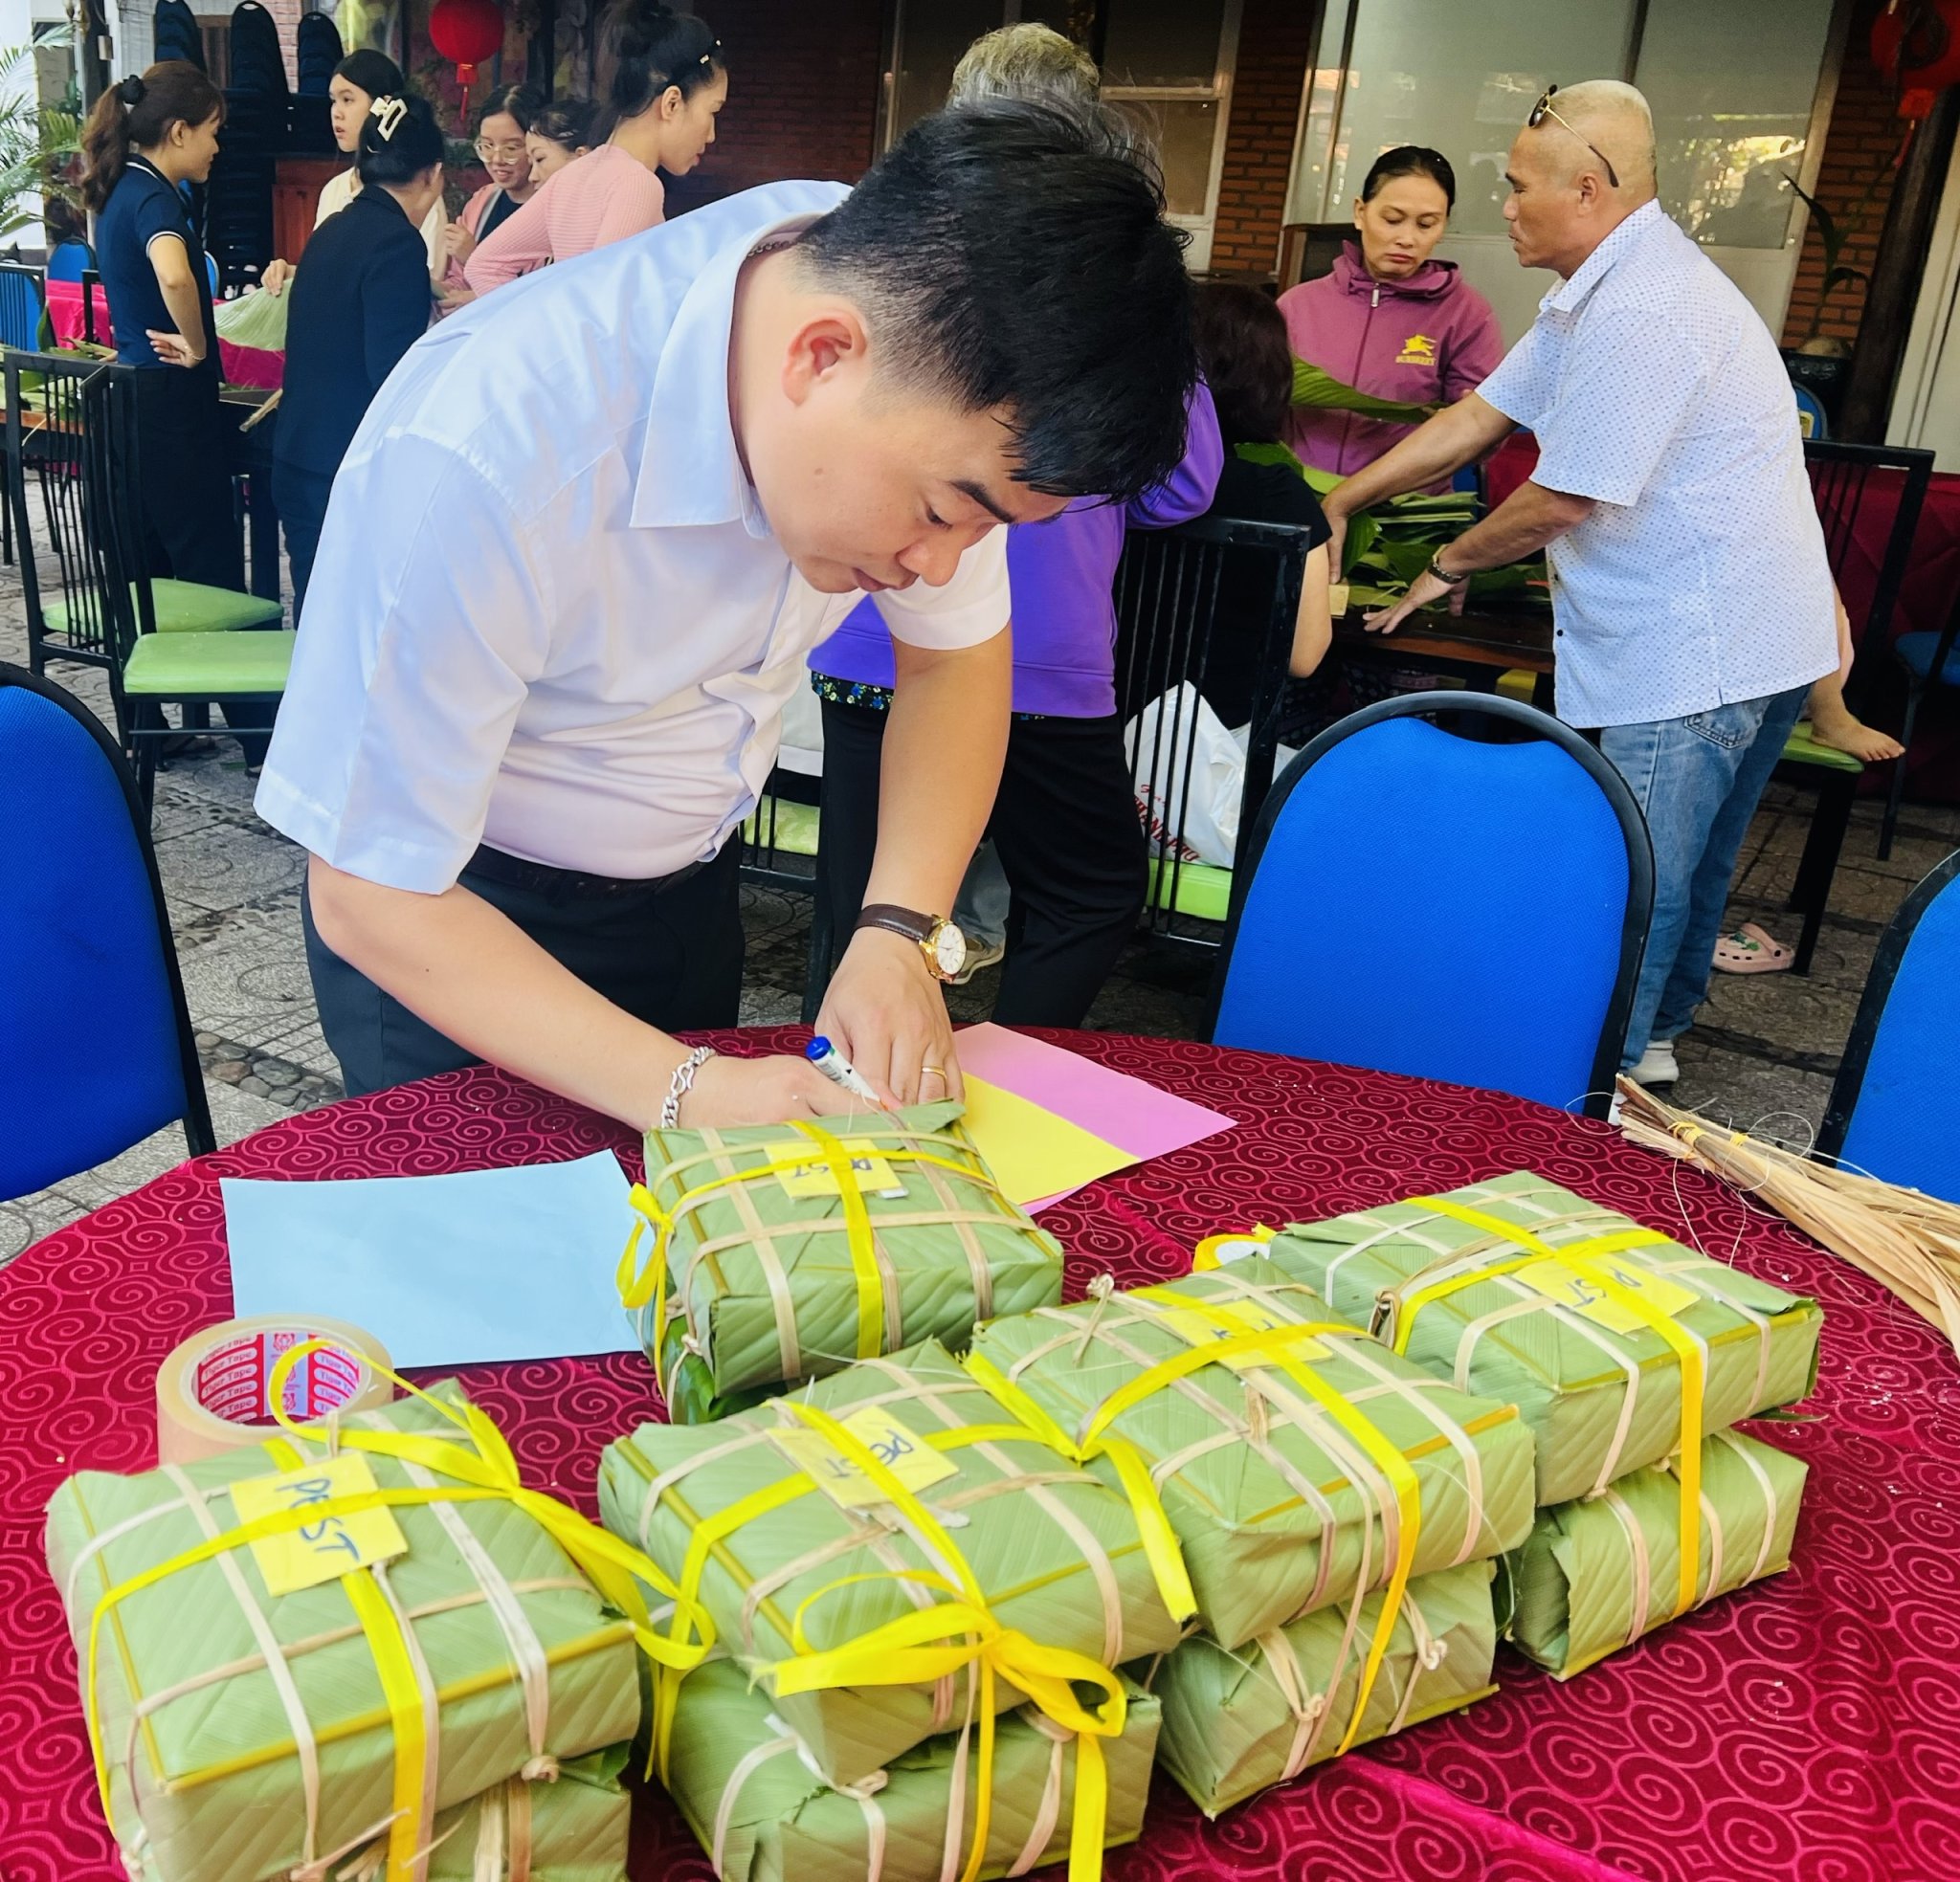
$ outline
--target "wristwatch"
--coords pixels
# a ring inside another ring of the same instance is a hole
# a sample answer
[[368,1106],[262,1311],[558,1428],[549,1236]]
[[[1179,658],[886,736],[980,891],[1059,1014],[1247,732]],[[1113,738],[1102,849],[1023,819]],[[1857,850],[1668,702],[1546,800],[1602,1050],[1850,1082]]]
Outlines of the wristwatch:
[[1452,573],[1441,566],[1439,561],[1440,550],[1434,551],[1425,573],[1454,588],[1469,579],[1471,571],[1467,570],[1458,573]]
[[928,972],[937,980],[949,983],[959,974],[965,963],[968,948],[964,933],[951,920],[890,904],[868,904],[860,911],[855,928],[878,927],[913,941],[921,949]]

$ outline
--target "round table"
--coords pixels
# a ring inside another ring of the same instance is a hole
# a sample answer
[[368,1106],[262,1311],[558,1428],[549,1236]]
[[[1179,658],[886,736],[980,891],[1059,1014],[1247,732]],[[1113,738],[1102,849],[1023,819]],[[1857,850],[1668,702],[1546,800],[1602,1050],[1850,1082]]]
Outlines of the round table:
[[[1792,1571],[1676,1623],[1564,1686],[1504,1650],[1497,1697],[1324,1766],[1209,1826],[1160,1775],[1142,1845],[1109,1855],[1109,1882],[1236,1877],[1314,1882],[1951,1882],[1960,1857],[1960,1371],[1941,1340],[1890,1295],[1708,1180],[1628,1145],[1608,1127],[1488,1093],[1178,1042],[1068,1033],[1047,1037],[1241,1119],[1236,1130],[1103,1181],[1043,1214],[1067,1251],[1070,1296],[1103,1271],[1129,1284],[1184,1273],[1197,1239],[1225,1228],[1321,1217],[1528,1168],[1823,1302],[1827,1316],[1814,1420],[1763,1428],[1813,1467]],[[220,1178],[425,1174],[563,1159],[610,1146],[638,1174],[638,1146],[618,1126],[501,1074],[478,1069],[299,1116],[170,1173],[31,1249],[0,1273],[0,1868],[6,1882],[80,1882],[121,1875],[95,1795],[67,1629],[41,1556],[41,1510],[65,1474],[79,1468],[134,1472],[154,1463],[154,1368],[175,1341],[231,1313]],[[629,1357],[473,1368],[460,1375],[508,1433],[527,1479],[592,1512],[597,1455],[607,1440],[658,1410],[649,1366]],[[635,1809],[635,1877],[704,1882],[709,1865],[657,1790]],[[735,1051],[791,1050],[802,1035],[749,1032],[717,1042]]]

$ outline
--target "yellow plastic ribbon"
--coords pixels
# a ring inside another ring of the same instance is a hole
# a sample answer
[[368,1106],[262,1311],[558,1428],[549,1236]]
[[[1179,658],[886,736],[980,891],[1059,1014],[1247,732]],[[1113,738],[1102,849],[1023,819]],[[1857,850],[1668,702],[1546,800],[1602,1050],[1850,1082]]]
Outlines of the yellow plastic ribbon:
[[1528,1230],[1497,1216],[1437,1196],[1409,1198],[1412,1206],[1424,1207],[1526,1250],[1525,1256],[1504,1258],[1417,1290],[1396,1309],[1393,1351],[1407,1353],[1418,1311],[1429,1302],[1544,1259],[1566,1266],[1662,1339],[1679,1362],[1682,1391],[1679,1479],[1680,1491],[1679,1541],[1681,1561],[1677,1615],[1694,1606],[1699,1573],[1701,1461],[1705,1386],[1705,1360],[1700,1343],[1665,1313],[1621,1282],[1594,1257],[1639,1247],[1662,1244],[1669,1238],[1650,1230],[1624,1230],[1556,1248]]
[[[1110,1396],[1090,1425],[1092,1432],[1168,1383],[1216,1362],[1236,1369],[1245,1362],[1274,1367],[1310,1395],[1365,1452],[1390,1484],[1398,1513],[1396,1545],[1387,1587],[1370,1644],[1349,1721],[1336,1755],[1348,1751],[1362,1729],[1368,1704],[1392,1636],[1413,1570],[1420,1530],[1420,1483],[1402,1450],[1356,1406],[1287,1350],[1307,1340],[1324,1338],[1367,1339],[1360,1329],[1342,1323],[1309,1322],[1260,1330],[1228,1304],[1195,1300],[1165,1287],[1136,1290],[1136,1296],[1209,1321],[1228,1334],[1223,1340],[1192,1343],[1190,1351],[1160,1362]],[[1180,1327],[1172,1327],[1184,1339],[1193,1338]]]
[[[634,1313],[652,1303],[655,1319],[649,1348],[662,1396],[669,1390],[662,1365],[668,1316],[668,1247],[679,1219],[703,1198],[727,1187],[806,1168],[809,1158],[777,1158],[686,1187],[670,1209],[663,1207],[646,1185],[633,1185],[629,1197],[636,1216],[617,1268],[615,1281],[623,1306]],[[846,1243],[858,1292],[857,1358],[874,1358],[883,1353],[883,1293],[876,1260],[873,1227],[852,1157],[841,1141],[814,1124],[797,1120],[791,1126],[813,1142],[837,1185],[843,1210]],[[876,1154],[887,1163],[911,1163],[945,1168],[970,1180],[989,1181],[977,1159],[966,1162],[917,1149],[880,1147]],[[648,1226],[655,1230],[654,1247],[644,1266],[637,1259],[640,1237]]]
[[[292,1347],[276,1362],[267,1384],[269,1409],[278,1426],[296,1436],[417,1464],[450,1484],[372,1491],[310,1503],[238,1525],[108,1588],[92,1613],[86,1654],[85,1712],[98,1782],[112,1835],[115,1829],[108,1768],[102,1743],[98,1686],[100,1627],[125,1601],[183,1571],[268,1537],[371,1509],[478,1501],[508,1501],[543,1527],[612,1606],[626,1617],[637,1644],[660,1668],[681,1672],[700,1663],[715,1640],[707,1611],[684,1598],[651,1559],[556,1499],[524,1487],[514,1457],[496,1424],[477,1406],[455,1407],[430,1396],[382,1364],[374,1368],[463,1431],[472,1449],[431,1434],[302,1426],[288,1417],[282,1402],[292,1368],[316,1351],[333,1350],[332,1341],[312,1340]],[[415,1828],[421,1814],[422,1768],[420,1692],[391,1608],[365,1571],[343,1579],[374,1655],[396,1738],[395,1789],[387,1872],[388,1882],[404,1882],[414,1855]],[[676,1605],[669,1633],[656,1633],[638,1583],[642,1581]],[[276,1439],[268,1447],[277,1462],[299,1454]],[[402,1735],[412,1696],[413,1716],[406,1746]]]
[[[1003,1679],[1029,1697],[1048,1718],[1076,1735],[1077,1769],[1069,1860],[1070,1882],[1096,1882],[1101,1872],[1108,1782],[1100,1739],[1121,1735],[1127,1709],[1121,1682],[1099,1662],[1069,1650],[1046,1647],[997,1621],[966,1560],[929,1509],[844,1425],[811,1405],[786,1400],[787,1407],[858,1467],[946,1565],[953,1577],[907,1573],[897,1579],[940,1588],[953,1598],[875,1628],[842,1648],[811,1652],[800,1608],[791,1636],[796,1654],[767,1669],[779,1697],[841,1687],[929,1683],[969,1667],[977,1678],[978,1738],[974,1825],[964,1882],[974,1882],[984,1861],[991,1825],[996,1680]],[[1079,1703],[1072,1683],[1094,1684],[1106,1695],[1092,1711]]]

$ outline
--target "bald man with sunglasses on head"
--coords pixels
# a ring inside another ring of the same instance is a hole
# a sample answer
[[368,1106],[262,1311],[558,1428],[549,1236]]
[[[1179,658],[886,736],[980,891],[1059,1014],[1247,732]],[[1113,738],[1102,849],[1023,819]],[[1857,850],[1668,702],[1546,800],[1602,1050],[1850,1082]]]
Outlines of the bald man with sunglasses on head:
[[1481,571],[1546,551],[1552,582],[1558,716],[1596,738],[1639,800],[1654,841],[1657,900],[1625,1045],[1624,1067],[1642,1083],[1669,1084],[1679,1075],[1674,1046],[1704,996],[1739,844],[1813,682],[1838,670],[1838,603],[1804,464],[1793,397],[1773,340],[1749,302],[1659,206],[1651,113],[1637,90],[1610,80],[1546,92],[1511,147],[1504,211],[1520,264],[1558,275],[1532,327],[1477,391],[1441,412],[1324,500],[1339,542],[1347,518],[1394,494],[1425,487],[1489,452],[1517,425],[1536,432],[1541,454],[1532,477],[1477,525],[1438,551],[1404,599],[1367,622],[1383,633]]

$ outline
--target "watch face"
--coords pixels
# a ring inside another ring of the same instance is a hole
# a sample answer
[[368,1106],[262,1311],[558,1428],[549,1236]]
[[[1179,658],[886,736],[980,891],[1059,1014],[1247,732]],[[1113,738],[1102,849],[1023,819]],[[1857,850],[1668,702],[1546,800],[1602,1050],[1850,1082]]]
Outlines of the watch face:
[[927,942],[940,974],[948,979],[958,974],[964,965],[968,949],[966,940],[961,930],[952,921],[941,921]]

